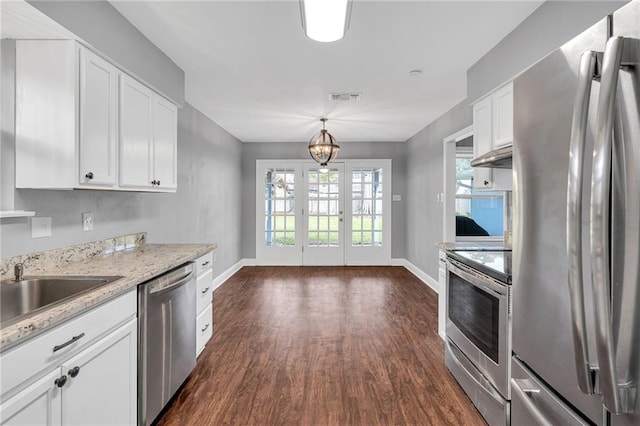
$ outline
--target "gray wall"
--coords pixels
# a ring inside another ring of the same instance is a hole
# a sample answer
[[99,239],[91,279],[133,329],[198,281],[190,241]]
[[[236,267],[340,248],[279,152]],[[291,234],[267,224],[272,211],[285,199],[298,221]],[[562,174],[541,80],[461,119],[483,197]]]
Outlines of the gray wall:
[[[256,255],[256,228],[255,224],[256,198],[256,159],[310,159],[306,143],[242,143],[242,191],[243,197],[242,206],[242,254],[244,258],[254,259]],[[392,258],[404,258],[406,243],[406,215],[407,193],[406,189],[407,175],[407,169],[404,143],[373,143],[359,142],[342,144],[338,159],[392,159],[392,194],[398,194],[402,195],[402,201],[392,203],[392,241],[391,254]]]
[[425,128],[407,142],[407,210],[406,229],[411,230],[407,234],[406,258],[420,269],[436,280],[438,276],[438,249],[434,248],[435,243],[443,240],[443,204],[436,201],[437,194],[443,192],[443,142],[444,138],[472,124],[472,110],[466,99]]
[[467,98],[472,102],[507,81],[545,56],[602,18],[624,5],[627,1],[546,1],[498,44],[467,71]]
[[[240,224],[241,198],[240,191],[241,143],[190,105],[186,104],[178,113],[178,189],[176,193],[166,194],[84,190],[79,191],[29,190],[15,190],[16,209],[35,210],[38,216],[52,217],[52,237],[37,239],[31,239],[30,223],[28,219],[3,219],[0,226],[1,236],[1,257],[5,258],[26,253],[60,247],[126,234],[146,231],[150,242],[217,243],[219,247],[216,253],[217,258],[214,267],[214,277],[240,260]],[[94,231],[83,232],[81,226],[81,212],[94,212]]]
[[106,1],[59,1],[27,1],[32,5],[107,56],[157,89],[177,103],[182,106],[185,102],[184,91],[184,72],[173,61],[154,45],[115,9]]

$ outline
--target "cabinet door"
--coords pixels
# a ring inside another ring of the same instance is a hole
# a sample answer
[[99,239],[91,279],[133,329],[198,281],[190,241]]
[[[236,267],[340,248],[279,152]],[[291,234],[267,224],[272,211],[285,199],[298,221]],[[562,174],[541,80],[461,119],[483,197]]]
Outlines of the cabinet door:
[[62,420],[65,425],[132,425],[136,424],[137,384],[137,319],[132,319],[121,327],[62,365],[62,374],[67,374],[68,382],[63,388],[62,403]]
[[492,99],[493,133],[493,149],[509,144],[513,142],[513,84],[510,83],[493,94]]
[[55,385],[55,380],[60,377],[60,370],[56,368],[41,379],[17,394],[0,405],[0,424],[5,425],[35,425],[52,426],[61,424],[61,389]]
[[[491,96],[477,103],[473,107],[473,119],[474,135],[473,139],[474,149],[474,158],[487,152],[492,149],[492,113]],[[491,189],[493,186],[493,178],[492,169],[488,168],[476,168],[474,170],[474,188],[479,189]]]
[[80,51],[80,151],[79,182],[81,186],[94,186],[113,187],[117,184],[116,167],[118,96],[118,69],[101,58],[82,47]]
[[153,136],[153,105],[154,93],[148,88],[128,76],[121,74],[120,79],[120,148],[119,152],[120,168],[119,179],[121,187],[128,188],[151,189],[151,152]]
[[177,107],[172,103],[155,94],[154,105],[153,130],[154,141],[153,148],[153,178],[158,182],[157,187],[163,189],[176,189],[177,185]]
[[15,166],[16,188],[71,188],[77,185],[77,164],[76,147],[77,127],[78,51],[75,42],[68,40],[16,40],[15,64]]

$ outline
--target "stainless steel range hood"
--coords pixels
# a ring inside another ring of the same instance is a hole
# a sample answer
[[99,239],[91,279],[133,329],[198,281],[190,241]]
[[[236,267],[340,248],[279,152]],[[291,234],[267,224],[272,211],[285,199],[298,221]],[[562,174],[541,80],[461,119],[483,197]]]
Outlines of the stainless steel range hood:
[[504,168],[511,169],[512,167],[512,156],[513,146],[509,145],[488,152],[472,160],[470,164],[473,167]]

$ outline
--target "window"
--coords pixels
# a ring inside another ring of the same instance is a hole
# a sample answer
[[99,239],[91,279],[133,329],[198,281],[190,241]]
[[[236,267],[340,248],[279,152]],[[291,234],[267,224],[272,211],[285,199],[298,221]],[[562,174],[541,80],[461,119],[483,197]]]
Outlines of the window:
[[483,236],[502,237],[504,228],[504,194],[500,191],[478,191],[473,188],[473,168],[469,165],[473,154],[467,149],[456,148],[456,183],[455,194],[456,236],[467,237],[479,237]]
[[295,245],[295,201],[294,197],[295,181],[295,171],[292,169],[266,169],[265,172],[265,242],[267,246],[291,246]]
[[383,174],[381,168],[353,168],[351,172],[352,174],[352,246],[382,246],[382,241],[383,200],[382,185]]

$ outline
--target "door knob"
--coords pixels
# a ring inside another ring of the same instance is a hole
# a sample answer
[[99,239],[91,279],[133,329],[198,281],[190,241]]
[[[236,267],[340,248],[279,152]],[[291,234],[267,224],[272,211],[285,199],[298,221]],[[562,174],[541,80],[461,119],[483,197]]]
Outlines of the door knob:
[[64,375],[54,381],[55,385],[60,388],[62,388],[65,384],[67,381],[67,377],[68,376]]
[[79,374],[80,368],[79,366],[76,366],[74,367],[68,371],[69,376],[73,378],[74,378]]

